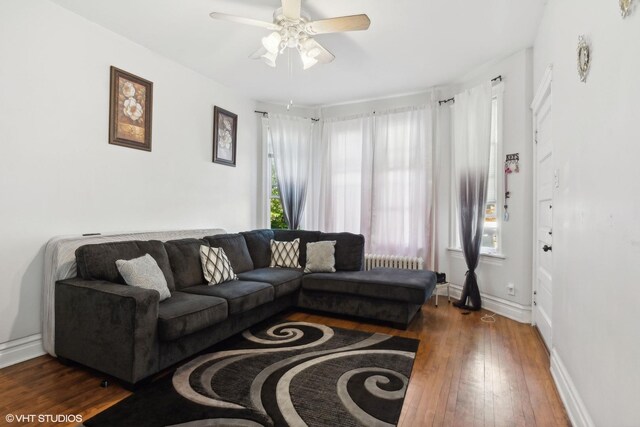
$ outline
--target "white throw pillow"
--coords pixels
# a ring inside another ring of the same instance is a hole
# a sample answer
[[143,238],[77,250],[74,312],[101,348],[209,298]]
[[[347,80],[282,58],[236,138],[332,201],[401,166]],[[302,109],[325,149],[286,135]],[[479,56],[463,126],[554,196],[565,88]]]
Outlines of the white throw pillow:
[[128,285],[142,288],[155,290],[160,293],[160,302],[172,296],[171,295],[165,276],[154,258],[149,254],[145,254],[144,256],[129,260],[119,260],[115,261],[117,269]]
[[299,261],[299,245],[300,239],[298,238],[292,241],[278,241],[272,240],[270,241],[271,253],[271,260],[270,267],[297,268],[301,268]]
[[320,242],[307,243],[306,262],[304,273],[316,272],[335,272],[335,249],[336,241],[318,241]]
[[231,264],[222,248],[217,248],[201,245],[200,248],[200,257],[205,278],[210,285],[216,285],[228,281],[239,280],[233,270]]

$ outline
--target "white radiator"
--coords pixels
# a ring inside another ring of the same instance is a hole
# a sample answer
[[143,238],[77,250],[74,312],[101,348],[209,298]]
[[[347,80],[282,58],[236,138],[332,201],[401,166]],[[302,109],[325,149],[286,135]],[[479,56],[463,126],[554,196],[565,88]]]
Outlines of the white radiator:
[[420,270],[424,268],[424,260],[420,257],[407,257],[387,255],[365,254],[365,270],[370,270],[374,268],[392,268],[405,269]]

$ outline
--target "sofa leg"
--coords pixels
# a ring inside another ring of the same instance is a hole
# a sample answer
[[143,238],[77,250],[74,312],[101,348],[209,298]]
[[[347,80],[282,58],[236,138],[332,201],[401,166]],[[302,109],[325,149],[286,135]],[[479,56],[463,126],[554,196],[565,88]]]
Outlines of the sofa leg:
[[57,356],[56,359],[62,364],[66,366],[71,367],[77,366],[79,365],[75,362],[63,357],[59,356]]
[[[119,380],[118,382],[128,391],[135,392],[148,385],[154,381],[158,376],[152,375],[143,379],[142,379],[135,383],[132,383]],[[164,374],[160,375],[164,377]]]

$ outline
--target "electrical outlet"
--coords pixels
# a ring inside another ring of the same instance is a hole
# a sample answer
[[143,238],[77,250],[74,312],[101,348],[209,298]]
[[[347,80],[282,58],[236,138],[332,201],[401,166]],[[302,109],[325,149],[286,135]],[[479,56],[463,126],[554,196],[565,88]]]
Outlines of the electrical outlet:
[[509,283],[507,286],[507,291],[508,295],[515,296],[515,287],[513,283]]

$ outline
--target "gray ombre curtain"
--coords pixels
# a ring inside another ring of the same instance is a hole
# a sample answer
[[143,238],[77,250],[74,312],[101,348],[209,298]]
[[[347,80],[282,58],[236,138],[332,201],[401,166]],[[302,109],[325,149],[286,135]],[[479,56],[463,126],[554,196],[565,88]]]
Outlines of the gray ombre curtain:
[[481,299],[475,271],[478,265],[484,225],[485,210],[490,161],[492,86],[489,82],[455,96],[455,102],[453,108],[453,158],[454,176],[461,244],[468,270],[466,275],[461,298],[455,305],[460,308],[479,310],[481,306]]
[[290,229],[294,230],[299,228],[303,217],[308,185],[314,124],[312,120],[298,117],[270,114],[268,119],[269,141],[274,160],[275,169],[285,218]]

